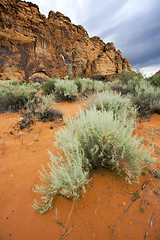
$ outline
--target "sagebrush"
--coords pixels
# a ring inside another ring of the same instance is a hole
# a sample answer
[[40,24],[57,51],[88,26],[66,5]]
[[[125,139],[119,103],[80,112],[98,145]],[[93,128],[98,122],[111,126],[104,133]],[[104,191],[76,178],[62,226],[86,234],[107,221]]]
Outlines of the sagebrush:
[[112,111],[113,113],[114,118],[118,118],[121,119],[125,118],[130,119],[136,119],[136,109],[132,104],[131,99],[128,97],[123,96],[119,93],[114,93],[114,94],[110,91],[107,91],[92,95],[90,99],[90,104],[95,106],[97,110],[101,110]]
[[34,98],[29,100],[27,104],[26,109],[22,111],[21,112],[23,118],[19,123],[20,128],[22,129],[27,127],[28,129],[33,122],[38,119],[40,121],[46,122],[49,121],[56,121],[58,117],[59,118],[62,118],[62,113],[60,112],[55,108],[54,95],[47,95],[47,96],[43,98],[35,97]]
[[75,81],[69,80],[61,80],[57,79],[55,83],[55,93],[59,96],[57,97],[61,99],[59,100],[67,100],[71,101],[76,100],[76,99],[78,95],[78,89],[75,83],[73,82]]
[[108,84],[111,89],[117,92],[119,92],[123,95],[129,95],[133,104],[134,105],[135,105],[138,110],[140,118],[141,117],[147,117],[151,115],[152,113],[157,112],[155,113],[160,113],[160,88],[153,86],[150,82],[145,80],[139,74],[138,76],[134,74],[131,78],[126,78],[124,82],[123,83],[122,78],[118,80]]
[[92,109],[83,111],[73,119],[66,120],[67,127],[62,128],[57,134],[57,138],[56,145],[62,155],[61,157],[54,157],[51,153],[51,164],[49,164],[49,171],[46,171],[43,167],[43,173],[39,173],[43,182],[42,185],[36,185],[34,190],[42,195],[41,200],[39,203],[35,200],[34,208],[38,210],[42,213],[46,211],[52,207],[52,201],[55,195],[59,195],[67,197],[67,198],[76,199],[85,191],[85,186],[88,182],[88,173],[93,169],[105,167],[109,167],[117,170],[118,173],[123,172],[127,181],[131,182],[140,176],[142,168],[148,164],[154,162],[147,150],[144,150],[140,142],[135,136],[133,138],[134,121],[128,121],[126,118],[121,121],[113,116],[113,112],[107,112],[106,110],[98,111],[94,106]]
[[0,83],[0,110],[1,112],[6,111],[17,111],[21,109],[26,107],[27,102],[34,97],[38,90],[31,85],[22,85],[17,82],[13,81],[8,81]]

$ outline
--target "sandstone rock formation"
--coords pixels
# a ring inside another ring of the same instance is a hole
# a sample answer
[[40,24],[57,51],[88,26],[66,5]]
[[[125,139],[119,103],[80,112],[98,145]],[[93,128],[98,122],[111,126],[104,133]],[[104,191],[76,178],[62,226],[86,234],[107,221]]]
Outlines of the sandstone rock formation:
[[120,73],[122,69],[131,70],[130,62],[122,56],[121,52],[116,50],[113,43],[109,43],[105,44],[99,37],[89,37],[85,29],[80,25],[77,26],[71,23],[69,18],[58,12],[50,11],[47,18],[39,12],[38,6],[32,3],[18,0],[1,0],[0,3],[0,80],[6,80],[11,79],[20,81],[24,80],[28,81],[38,79],[45,80],[52,77],[63,77],[67,75],[71,77],[90,77],[98,75],[111,75],[116,73]]
[[153,75],[156,76],[160,76],[160,70],[158,71]]

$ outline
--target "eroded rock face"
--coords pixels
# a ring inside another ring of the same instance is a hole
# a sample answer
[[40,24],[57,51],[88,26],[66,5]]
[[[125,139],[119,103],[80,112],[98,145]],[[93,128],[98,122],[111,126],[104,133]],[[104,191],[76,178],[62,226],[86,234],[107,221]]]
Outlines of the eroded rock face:
[[6,80],[11,79],[20,81],[25,80],[27,81],[41,78],[42,81],[52,77],[63,77],[67,75],[70,77],[90,77],[98,75],[111,75],[116,73],[120,73],[122,69],[131,70],[130,64],[128,60],[123,58],[121,52],[116,50],[113,43],[109,43],[105,44],[99,37],[89,37],[85,29],[81,26],[72,24],[69,18],[58,12],[50,11],[47,18],[39,12],[39,9],[37,5],[28,2],[17,0],[1,0],[0,5],[0,80]]

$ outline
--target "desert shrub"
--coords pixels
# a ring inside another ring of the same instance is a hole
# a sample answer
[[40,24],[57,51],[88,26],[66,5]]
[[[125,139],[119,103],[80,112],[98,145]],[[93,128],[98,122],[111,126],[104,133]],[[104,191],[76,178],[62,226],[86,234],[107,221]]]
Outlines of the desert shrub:
[[50,95],[48,94],[53,94],[55,90],[55,84],[56,80],[54,79],[50,79],[50,80],[43,83],[42,83],[41,87],[45,94]]
[[65,78],[65,80],[59,79],[52,79],[42,84],[41,87],[45,94],[51,94],[56,93],[56,98],[58,101],[69,100],[69,101],[76,100],[78,96],[92,94],[90,93],[103,91],[109,87],[104,83],[100,81],[94,81],[89,78],[88,78],[69,80]]
[[148,82],[144,80],[140,80],[142,81],[129,81],[128,84],[123,86],[123,90],[126,89],[130,94],[131,99],[134,105],[137,107],[139,114],[140,117],[147,117],[151,114],[155,112],[159,113],[160,111],[160,89],[153,86]]
[[110,85],[111,89],[118,92],[121,92],[121,94],[125,94],[124,95],[129,93],[133,94],[135,93],[135,89],[143,79],[143,78],[142,74],[134,72],[126,71],[123,70],[118,79],[118,80],[112,82],[107,84]]
[[158,87],[160,87],[160,76],[153,76],[153,79],[151,83],[155,86]]
[[41,88],[41,83],[37,82],[26,82],[20,85],[26,86],[32,88],[33,88],[37,91],[39,91]]
[[106,91],[105,92],[99,93],[95,95],[92,96],[90,102],[91,100],[91,105],[93,105],[95,106],[97,110],[101,110],[112,111],[113,113],[113,117],[116,118],[122,119],[127,117],[127,119],[136,119],[136,109],[132,105],[131,99],[128,97],[120,96],[122,95],[117,93],[113,94],[112,92]]
[[139,81],[143,79],[143,78],[142,74],[130,71],[127,71],[123,70],[120,75],[119,79],[122,84],[126,84],[130,81],[136,82],[135,81],[135,80]]
[[0,84],[0,110],[1,112],[10,110],[13,111],[17,111],[25,107],[29,99],[33,97],[37,91],[36,89],[30,86],[22,85],[19,84],[14,82],[15,83],[5,82],[7,83]]
[[28,109],[35,117],[44,122],[49,121],[53,121],[58,117],[62,118],[62,114],[57,110],[55,110],[54,97],[53,95],[47,95],[46,97],[42,98],[36,98],[29,102],[28,105]]
[[136,76],[133,76],[132,80],[127,80],[129,81],[125,84],[121,84],[123,83],[119,80],[111,83],[110,85],[111,89],[117,92],[119,92],[123,95],[129,94],[132,102],[136,107],[138,110],[140,118],[141,117],[147,117],[151,114],[155,112],[159,113],[160,111],[159,102],[160,104],[160,89],[155,87],[151,85],[149,81],[141,80],[143,79],[139,80]]
[[33,190],[38,193],[42,194],[41,201],[37,203],[36,199],[33,207],[41,213],[43,213],[52,208],[52,202],[55,196],[58,195],[63,196],[70,199],[77,200],[84,192],[85,194],[85,186],[88,182],[88,172],[83,169],[82,161],[83,155],[79,154],[75,155],[64,153],[63,152],[64,158],[60,157],[61,156],[57,157],[53,156],[53,154],[49,152],[51,161],[51,163],[47,165],[49,166],[49,171],[46,171],[43,166],[43,172],[40,172],[40,177],[43,183],[40,185],[35,185],[34,189]]
[[111,88],[109,89],[119,93],[123,94],[122,91],[122,86],[123,86],[120,81],[119,79],[117,80],[116,80],[112,82],[108,82],[107,84],[108,88]]
[[55,109],[54,100],[53,101],[54,97],[53,95],[48,95],[44,98],[40,98],[36,97],[32,99],[29,100],[27,104],[27,110],[21,111],[23,118],[19,123],[20,128],[22,129],[27,127],[29,128],[31,124],[33,124],[35,120],[36,119],[37,119],[44,122],[50,121],[54,121],[58,118],[62,118],[62,114],[57,110]]
[[78,79],[74,80],[75,84],[77,85],[78,91],[78,92],[83,94],[88,93],[93,91],[93,84],[94,86],[93,80],[92,80],[89,78],[84,78],[82,79]]
[[149,116],[153,113],[155,112],[160,114],[160,89],[154,87],[149,84],[147,84],[143,82],[142,84],[141,82],[139,89],[137,86],[137,88],[134,95],[131,95],[132,101],[134,105],[136,105],[138,110],[141,117]]
[[100,92],[106,90],[108,87],[105,82],[93,80],[89,78],[84,78],[82,79],[78,79],[74,80],[74,81],[78,88],[78,92],[84,95],[84,94],[88,94],[86,95],[96,92]]
[[[132,137],[134,127],[133,125],[134,121],[129,121],[124,118],[123,121],[119,121],[119,119],[114,119],[113,112],[97,111],[94,106],[92,109],[81,112],[80,116],[77,117],[77,119],[67,121],[67,128],[63,129],[57,133],[58,138],[57,141],[58,145],[62,150],[64,149],[70,152],[74,152],[74,142],[78,141],[80,148],[84,153],[87,160],[87,164],[90,163],[90,167],[93,168],[109,166],[119,169],[121,160],[122,161],[126,162],[128,166],[126,169],[126,174],[128,174],[128,168],[132,174],[131,178],[136,175],[139,176],[141,169],[141,163],[146,161],[150,161],[150,158],[146,151],[142,151],[142,149],[140,146],[140,141],[137,140],[136,137]],[[85,162],[83,166],[86,166]],[[68,139],[72,139],[71,141]]]
[[94,81],[94,92],[99,92],[107,90],[107,86],[106,83],[105,83],[101,81]]
[[75,83],[73,82],[75,81],[67,80],[60,80],[58,79],[55,83],[55,92],[59,100],[66,100],[71,101],[76,100],[76,99],[78,95],[78,89]]
[[137,87],[139,87],[140,83],[136,77],[131,78],[133,79],[127,81],[127,83],[124,83],[121,81],[119,79],[111,83],[110,84],[111,89],[114,91],[121,93],[122,95],[131,94],[135,94],[136,92]]
[[158,87],[160,87],[160,76],[159,75],[156,75],[152,76],[148,78],[145,79],[150,82],[153,86]]
[[14,80],[6,80],[8,81],[4,81],[0,82],[0,86],[8,86],[13,85],[14,86],[19,85],[22,83]]
[[49,164],[49,171],[46,171],[43,167],[43,173],[39,173],[44,184],[35,186],[35,191],[42,193],[41,202],[39,203],[35,200],[34,208],[38,209],[40,212],[44,212],[52,207],[52,201],[55,195],[60,195],[68,198],[77,199],[85,190],[85,186],[88,182],[87,176],[89,171],[96,168],[109,167],[113,169],[117,169],[118,172],[124,172],[125,174],[126,180],[130,182],[139,177],[142,168],[148,164],[155,161],[151,158],[147,150],[144,150],[139,141],[133,134],[134,127],[133,126],[133,121],[128,121],[126,118],[121,121],[113,117],[113,112],[99,111],[94,107],[92,109],[83,111],[73,119],[66,120],[67,127],[62,128],[57,134],[57,138],[56,145],[62,154],[63,157],[54,157],[51,153],[51,164]]

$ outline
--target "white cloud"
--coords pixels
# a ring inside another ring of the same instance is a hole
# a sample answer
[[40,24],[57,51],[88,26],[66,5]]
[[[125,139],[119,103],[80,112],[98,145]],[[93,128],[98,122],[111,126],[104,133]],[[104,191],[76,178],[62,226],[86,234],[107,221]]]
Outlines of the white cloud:
[[41,13],[45,14],[46,16],[47,17],[50,10],[57,11],[58,11],[65,15],[71,19],[72,23],[79,25],[83,25],[83,23],[87,21],[89,15],[88,14],[89,11],[88,10],[90,6],[91,2],[91,0],[86,1],[84,0],[76,0],[78,1],[72,0],[53,0],[55,1],[49,0],[32,0],[30,1],[38,5]]
[[[145,76],[148,77],[153,75],[158,71],[160,70],[160,64],[156,64],[158,65],[152,65],[140,68],[140,72]],[[134,71],[138,70],[136,69],[138,68],[133,68]]]

